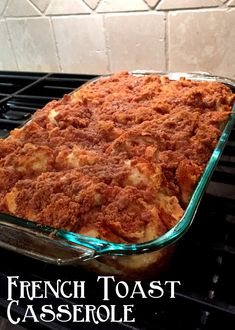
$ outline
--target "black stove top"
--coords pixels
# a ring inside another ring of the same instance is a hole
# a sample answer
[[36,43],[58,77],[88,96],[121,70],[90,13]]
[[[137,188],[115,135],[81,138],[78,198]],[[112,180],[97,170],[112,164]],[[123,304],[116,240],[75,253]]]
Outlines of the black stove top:
[[[95,329],[134,329],[167,330],[171,329],[192,330],[212,330],[222,328],[228,330],[235,328],[235,287],[234,282],[235,274],[235,135],[235,128],[234,128],[199,208],[193,224],[188,232],[180,242],[168,270],[163,274],[152,280],[174,280],[181,281],[181,286],[176,289],[176,299],[170,299],[167,294],[160,299],[134,299],[136,323],[101,323],[97,325],[90,323],[52,323],[42,324],[28,322],[22,326],[34,329],[45,327],[49,329]],[[0,72],[0,137],[7,135],[8,131],[23,124],[36,109],[40,108],[50,100],[60,98],[63,94],[68,93],[93,77],[89,75],[4,72]],[[96,284],[97,276],[75,267],[60,267],[46,264],[0,248],[1,263],[0,268],[0,314],[6,318],[7,300],[7,275],[17,275],[26,280],[49,280],[54,281],[58,279],[67,280],[85,280],[88,284],[85,303],[98,305],[102,303]],[[51,295],[47,303],[56,306],[63,304],[71,305],[79,302],[69,299],[56,299]],[[125,302],[112,295],[109,304],[115,304],[120,310],[123,304],[134,304],[130,299]],[[22,316],[29,301],[25,300],[24,304],[19,307],[15,306],[13,310],[15,317]],[[149,281],[142,281],[143,287],[148,287]]]

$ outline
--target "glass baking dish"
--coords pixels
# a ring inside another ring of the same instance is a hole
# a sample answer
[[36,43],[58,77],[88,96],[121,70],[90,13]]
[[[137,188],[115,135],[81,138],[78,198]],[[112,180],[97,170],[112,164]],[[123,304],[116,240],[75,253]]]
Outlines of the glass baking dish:
[[[173,246],[185,233],[189,228],[193,220],[201,199],[222,152],[235,121],[235,105],[223,130],[217,145],[213,152],[209,161],[200,179],[184,214],[178,223],[170,230],[160,237],[148,242],[133,244],[114,243],[70,232],[63,230],[39,225],[33,222],[15,217],[4,213],[0,213],[0,246],[37,259],[42,261],[60,265],[81,265],[91,270],[104,274],[111,274],[122,277],[131,278],[140,278],[147,277],[163,268],[174,250]],[[153,71],[144,72],[135,70],[134,75],[141,75],[154,74],[166,75],[173,80],[177,80],[181,77],[199,81],[217,81],[225,84],[234,90],[235,86],[235,81],[203,73],[170,73],[166,74]],[[100,78],[95,78],[87,83],[91,83]]]

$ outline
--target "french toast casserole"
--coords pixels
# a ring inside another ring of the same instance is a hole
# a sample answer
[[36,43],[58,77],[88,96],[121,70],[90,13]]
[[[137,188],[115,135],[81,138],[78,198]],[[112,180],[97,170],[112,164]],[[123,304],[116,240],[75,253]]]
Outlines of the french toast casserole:
[[6,213],[45,225],[117,243],[139,243],[149,241],[164,234],[180,220],[202,173],[219,139],[221,131],[229,117],[235,97],[228,87],[218,82],[203,82],[188,80],[184,78],[174,81],[165,76],[159,76],[154,74],[138,76],[125,72],[121,72],[84,85],[73,93],[64,96],[61,100],[48,103],[44,108],[37,111],[29,122],[21,128],[13,130],[8,138],[0,140],[0,212]]

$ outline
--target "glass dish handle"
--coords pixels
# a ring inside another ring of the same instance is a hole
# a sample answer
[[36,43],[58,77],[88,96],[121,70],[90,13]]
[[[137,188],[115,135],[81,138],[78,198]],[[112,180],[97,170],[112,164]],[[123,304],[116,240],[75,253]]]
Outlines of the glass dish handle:
[[38,232],[34,230],[26,228],[18,228],[14,225],[5,224],[0,217],[0,246],[21,254],[32,257],[42,261],[59,265],[79,264],[79,263],[93,258],[96,252],[93,250],[77,244],[70,244],[62,239],[55,236],[51,233],[47,234],[42,234],[39,230]]

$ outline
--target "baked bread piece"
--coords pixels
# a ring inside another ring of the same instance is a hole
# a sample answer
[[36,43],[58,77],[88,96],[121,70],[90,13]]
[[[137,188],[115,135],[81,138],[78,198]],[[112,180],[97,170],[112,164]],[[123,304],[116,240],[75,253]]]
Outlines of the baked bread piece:
[[72,95],[65,95],[60,101],[52,101],[42,109],[37,111],[30,122],[22,128],[13,130],[8,139],[0,140],[0,211],[56,228],[61,228],[114,242],[139,243],[157,238],[174,226],[182,216],[198,181],[208,161],[231,111],[235,96],[226,85],[215,82],[196,82],[182,78],[178,81],[171,81],[166,77],[160,77],[156,75],[136,76],[123,72],[85,85]]

